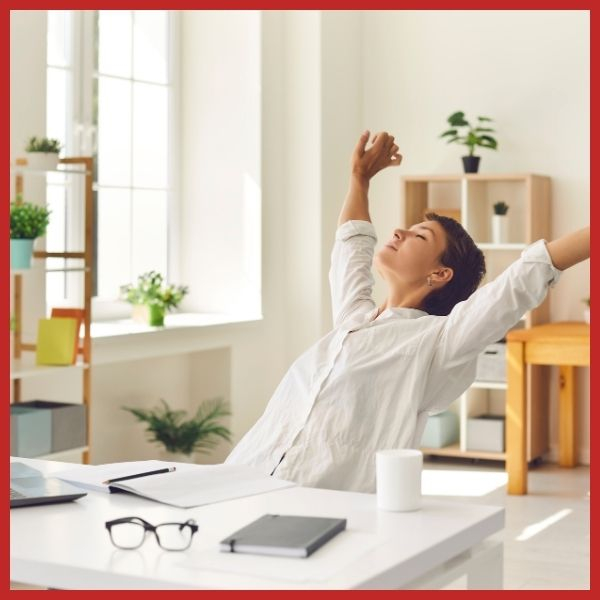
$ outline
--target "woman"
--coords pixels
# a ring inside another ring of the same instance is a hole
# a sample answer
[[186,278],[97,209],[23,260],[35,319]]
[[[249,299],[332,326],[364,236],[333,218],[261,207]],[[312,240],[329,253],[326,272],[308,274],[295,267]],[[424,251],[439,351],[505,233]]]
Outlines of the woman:
[[[373,257],[376,237],[369,213],[368,190],[370,179],[383,168],[400,165],[401,159],[394,137],[385,132],[375,135],[368,149],[369,131],[361,136],[352,154],[350,186],[339,217],[330,270],[334,329],[301,355],[290,367],[268,404],[264,413],[229,455],[225,463],[253,465],[270,474],[308,486],[367,492],[375,492],[375,453],[379,448],[418,448],[428,414],[445,410],[475,379],[477,356],[491,343],[500,339],[528,311],[538,306],[559,278],[561,271],[589,257],[589,227],[548,243],[541,239],[525,249],[520,258],[493,281],[478,288],[486,269],[482,253],[457,221],[429,213],[424,221],[407,230],[395,229],[388,243]],[[378,308],[372,298],[372,264],[388,284],[387,298]]]

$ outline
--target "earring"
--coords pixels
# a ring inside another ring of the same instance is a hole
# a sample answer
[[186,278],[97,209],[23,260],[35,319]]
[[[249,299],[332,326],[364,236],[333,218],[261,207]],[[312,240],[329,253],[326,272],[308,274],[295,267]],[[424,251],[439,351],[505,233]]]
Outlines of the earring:
[[431,276],[428,276],[427,279],[427,284],[429,287],[433,287],[432,281],[431,280]]

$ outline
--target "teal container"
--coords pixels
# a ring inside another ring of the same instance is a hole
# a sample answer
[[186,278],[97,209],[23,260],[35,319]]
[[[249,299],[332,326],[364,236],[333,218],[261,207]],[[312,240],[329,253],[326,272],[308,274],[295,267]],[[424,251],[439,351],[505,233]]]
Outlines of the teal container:
[[28,269],[31,267],[31,262],[33,251],[33,247],[34,239],[11,239],[10,242],[11,264],[11,268],[15,270]]

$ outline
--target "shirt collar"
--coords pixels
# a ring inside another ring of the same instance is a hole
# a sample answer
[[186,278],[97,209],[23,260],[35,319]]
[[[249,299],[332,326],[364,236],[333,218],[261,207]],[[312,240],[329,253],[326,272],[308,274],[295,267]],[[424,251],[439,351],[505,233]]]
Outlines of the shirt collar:
[[424,316],[428,316],[429,313],[419,309],[404,307],[390,307],[384,311],[375,319],[378,309],[376,307],[368,317],[368,322],[370,322],[374,319],[377,321],[392,317],[407,319],[415,319]]

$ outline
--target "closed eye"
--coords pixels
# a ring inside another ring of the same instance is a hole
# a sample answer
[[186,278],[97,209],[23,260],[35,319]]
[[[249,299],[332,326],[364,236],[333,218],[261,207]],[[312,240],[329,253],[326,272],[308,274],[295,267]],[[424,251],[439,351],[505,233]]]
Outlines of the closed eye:
[[426,237],[420,234],[416,234],[416,238],[417,237],[421,238],[426,241]]

